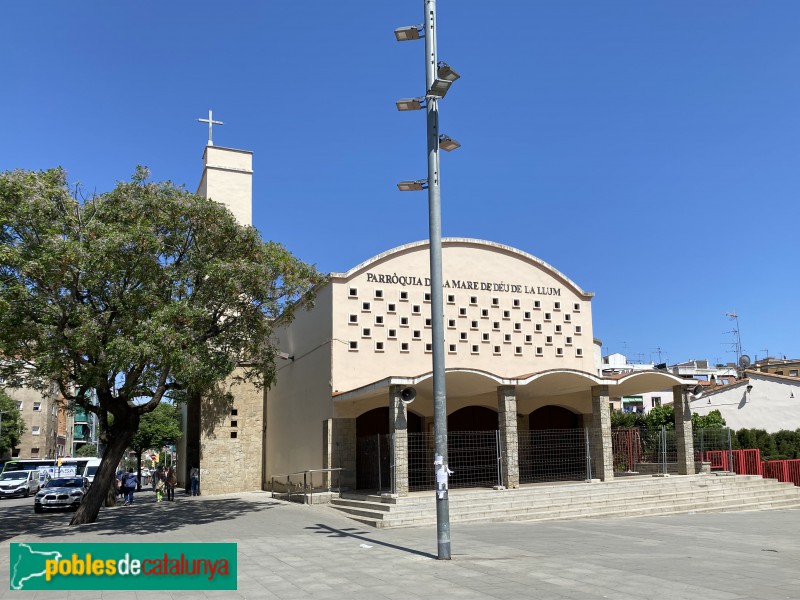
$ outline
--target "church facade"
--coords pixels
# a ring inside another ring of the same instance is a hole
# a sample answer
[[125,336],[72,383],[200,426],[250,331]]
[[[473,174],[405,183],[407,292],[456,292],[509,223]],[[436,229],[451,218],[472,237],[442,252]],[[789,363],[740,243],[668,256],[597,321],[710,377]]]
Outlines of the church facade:
[[[191,407],[186,417],[185,470],[198,461],[203,489],[209,494],[268,488],[272,479],[312,469],[340,468],[338,484],[349,489],[377,489],[402,495],[431,486],[434,473],[432,443],[433,411],[429,242],[420,241],[393,248],[342,273],[332,273],[320,290],[312,310],[299,311],[291,324],[276,324],[274,342],[280,351],[276,382],[269,390],[236,389],[230,407]],[[675,401],[679,473],[694,473],[690,418],[684,380],[663,372],[643,372],[604,378],[598,369],[592,317],[592,294],[552,266],[524,251],[490,241],[447,237],[442,244],[446,385],[449,440],[454,483],[500,485],[510,488],[551,476],[609,480],[613,475],[609,398],[672,387]],[[531,440],[538,439],[549,431],[563,457],[555,460],[538,449]],[[206,159],[231,156],[239,160],[238,151],[207,147]],[[208,196],[235,206],[249,202],[238,185],[239,197],[226,200],[224,192]],[[475,457],[490,445],[498,460],[483,464]],[[413,402],[405,402],[400,392],[410,386],[417,392]],[[216,171],[206,167],[203,182],[208,189]]]

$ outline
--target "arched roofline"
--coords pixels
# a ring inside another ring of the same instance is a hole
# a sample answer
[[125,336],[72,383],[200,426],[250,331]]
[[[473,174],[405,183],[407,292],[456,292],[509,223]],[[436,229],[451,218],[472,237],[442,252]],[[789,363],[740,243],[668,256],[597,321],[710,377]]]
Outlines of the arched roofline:
[[635,379],[644,377],[651,378],[654,376],[661,378],[676,385],[696,385],[697,381],[693,379],[686,379],[666,372],[654,370],[648,371],[638,371],[624,374],[614,378],[608,379],[613,382],[607,385],[617,385],[635,380]]
[[[478,247],[483,247],[504,252],[535,264],[547,271],[570,287],[578,294],[587,298],[593,297],[595,293],[585,291],[573,281],[553,266],[533,255],[513,247],[485,240],[470,238],[442,238],[442,247],[450,246],[463,245]],[[429,246],[429,240],[422,240],[393,248],[375,256],[361,263],[344,273],[330,273],[329,277],[331,281],[341,280],[346,281],[359,274],[371,266],[381,262],[393,255],[399,254],[422,247]]]
[[572,375],[580,377],[596,385],[608,385],[608,381],[605,379],[591,373],[584,371],[569,369],[553,369],[529,375],[525,375],[515,379],[517,385],[526,385],[540,379],[564,375]]

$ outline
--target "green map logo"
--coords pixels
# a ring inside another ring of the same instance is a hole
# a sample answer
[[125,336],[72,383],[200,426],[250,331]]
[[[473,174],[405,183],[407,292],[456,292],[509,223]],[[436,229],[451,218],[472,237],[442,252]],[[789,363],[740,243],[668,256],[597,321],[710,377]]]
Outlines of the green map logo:
[[159,543],[60,543],[56,544],[36,543],[12,543],[10,547],[10,590],[237,590],[237,547],[235,543]]

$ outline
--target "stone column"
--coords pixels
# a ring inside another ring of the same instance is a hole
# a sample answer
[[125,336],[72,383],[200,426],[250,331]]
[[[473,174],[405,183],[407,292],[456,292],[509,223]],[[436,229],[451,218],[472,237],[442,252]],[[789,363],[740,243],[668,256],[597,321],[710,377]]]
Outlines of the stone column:
[[392,481],[392,491],[399,496],[408,496],[408,446],[407,413],[406,405],[401,399],[400,394],[403,386],[391,385],[389,391],[389,406],[390,432],[393,436],[390,477]]
[[592,477],[605,481],[613,480],[613,456],[608,386],[593,386],[591,390],[592,396],[592,419],[590,431],[590,449],[592,461]]
[[693,443],[693,435],[689,402],[683,387],[684,386],[673,386],[673,403],[675,423],[676,439],[677,461],[678,473],[682,475],[691,475],[695,474],[694,454]]
[[[356,489],[356,448],[357,444],[356,431],[356,418],[334,418],[323,421],[323,428],[324,468],[343,468],[339,475],[339,484],[342,489]],[[336,475],[331,475],[332,482],[336,482]]]
[[519,448],[517,424],[517,411],[516,390],[515,386],[499,386],[497,390],[498,408],[498,420],[500,432],[500,446],[502,473],[502,484],[508,489],[519,488]]

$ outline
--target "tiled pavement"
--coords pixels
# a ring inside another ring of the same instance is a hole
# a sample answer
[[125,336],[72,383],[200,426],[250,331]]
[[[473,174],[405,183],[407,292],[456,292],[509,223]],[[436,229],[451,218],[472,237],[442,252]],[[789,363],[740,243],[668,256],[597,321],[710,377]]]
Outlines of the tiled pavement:
[[[191,498],[179,494],[176,502],[156,504],[150,491],[140,493],[135,506],[103,510],[96,524],[75,528],[68,527],[69,514],[38,515],[0,503],[0,598],[111,598],[115,600],[187,598],[378,599],[447,599],[503,598],[654,600],[694,599],[715,600],[800,599],[800,510],[705,514],[613,520],[589,520],[553,523],[514,523],[455,525],[452,531],[452,561],[436,561],[436,532],[434,527],[380,530],[367,529],[326,507],[288,504],[270,499],[267,493]],[[9,592],[9,542],[23,541],[179,542],[226,541],[238,542],[239,570],[238,592]]]

